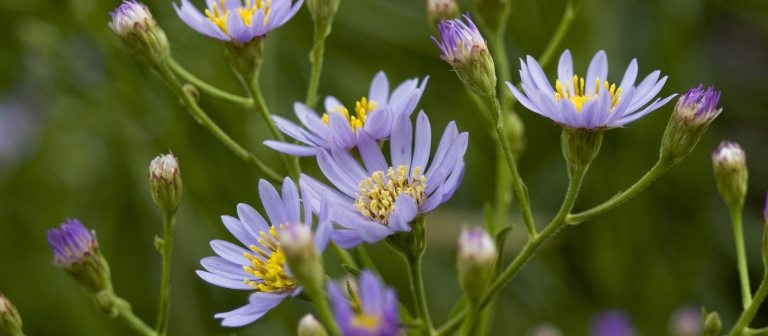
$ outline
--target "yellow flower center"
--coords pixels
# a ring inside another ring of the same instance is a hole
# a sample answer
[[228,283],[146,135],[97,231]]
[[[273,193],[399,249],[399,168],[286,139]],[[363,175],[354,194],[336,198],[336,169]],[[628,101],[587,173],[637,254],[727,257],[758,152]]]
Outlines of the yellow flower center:
[[350,115],[349,110],[343,106],[336,106],[334,110],[330,111],[322,115],[322,120],[325,124],[329,124],[329,113],[341,113],[350,125],[354,133],[357,128],[362,128],[365,124],[368,114],[376,110],[377,106],[376,102],[372,100],[368,101],[366,97],[362,97],[359,101],[356,101],[354,111],[356,115]]
[[264,292],[280,292],[289,291],[295,289],[297,285],[297,281],[285,273],[285,256],[279,244],[279,237],[273,225],[269,230],[269,234],[261,230],[258,241],[261,247],[252,244],[249,248],[255,255],[248,252],[243,253],[244,257],[248,259],[251,263],[250,265],[243,265],[243,271],[256,277],[261,280],[256,280],[244,279],[244,283],[255,289]]
[[379,223],[386,225],[390,215],[395,209],[395,202],[398,196],[405,194],[413,198],[419,207],[425,199],[426,178],[422,173],[422,167],[414,167],[409,175],[408,166],[401,165],[396,168],[390,167],[386,173],[382,171],[376,171],[369,177],[363,180],[359,184],[359,195],[353,206],[359,210],[361,214]]
[[375,315],[371,315],[360,313],[353,315],[351,323],[353,327],[358,328],[366,329],[367,331],[374,332],[378,330],[379,323],[380,321],[380,317]]
[[205,13],[209,20],[222,30],[225,33],[229,34],[227,27],[227,18],[231,10],[235,10],[238,11],[242,19],[244,25],[248,27],[252,26],[252,18],[257,11],[263,9],[264,13],[263,25],[267,25],[269,21],[269,15],[271,11],[271,0],[245,0],[245,5],[236,9],[227,9],[225,3],[226,0],[219,0],[218,4],[214,2],[211,7],[211,9],[206,9]]
[[573,103],[577,112],[580,112],[584,104],[593,99],[598,97],[601,88],[607,91],[611,98],[611,110],[615,107],[620,99],[621,89],[620,87],[617,88],[615,84],[611,84],[607,81],[601,81],[598,77],[596,80],[594,95],[587,95],[585,88],[585,83],[584,79],[575,74],[572,80],[563,83],[558,79],[555,86],[555,98],[559,101],[562,99],[568,99]]

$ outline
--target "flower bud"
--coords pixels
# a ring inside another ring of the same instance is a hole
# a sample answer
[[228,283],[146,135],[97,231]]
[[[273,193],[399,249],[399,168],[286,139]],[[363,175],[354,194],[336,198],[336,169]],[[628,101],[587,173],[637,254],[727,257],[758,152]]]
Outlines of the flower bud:
[[306,1],[308,9],[313,19],[316,23],[325,24],[329,23],[335,15],[338,9],[341,0],[308,0]]
[[526,146],[525,139],[525,128],[524,124],[517,113],[505,113],[506,120],[505,123],[505,130],[515,158],[520,158],[524,151]]
[[327,333],[325,329],[315,318],[312,314],[306,314],[300,321],[298,327],[298,336],[327,336]]
[[127,46],[151,64],[156,66],[165,63],[168,59],[170,55],[170,47],[166,36],[164,32],[157,24],[148,8],[145,5],[134,0],[124,0],[115,10],[110,13],[111,19],[109,26],[123,41]]
[[95,231],[89,231],[76,219],[70,219],[65,223],[60,225],[60,229],[50,229],[47,233],[47,238],[50,246],[54,253],[54,264],[68,273],[93,294],[106,290],[112,291],[109,266],[105,258],[100,254],[98,244],[95,235]]
[[716,312],[712,312],[707,314],[704,320],[704,327],[703,336],[719,336],[722,328],[722,323],[719,314]]
[[670,330],[670,335],[675,336],[698,336],[702,335],[703,320],[700,312],[691,307],[682,307],[674,312],[671,317],[669,326]]
[[428,19],[430,23],[431,27],[438,27],[440,22],[444,20],[450,20],[455,19],[459,17],[459,7],[455,0],[427,0],[427,9]]
[[716,180],[717,188],[721,196],[730,208],[739,207],[743,205],[747,189],[748,171],[747,172],[745,153],[737,143],[723,141],[713,153],[712,158]]
[[305,286],[322,286],[324,275],[324,271],[321,257],[313,242],[313,235],[309,227],[301,224],[282,224],[280,235],[280,246],[285,255],[286,261],[293,275]]
[[466,229],[461,232],[459,239],[458,260],[457,264],[460,284],[465,293],[472,303],[476,303],[484,293],[491,278],[497,257],[497,250],[494,242],[487,232],[480,228]]
[[432,39],[441,52],[441,58],[453,67],[463,84],[471,91],[480,96],[487,96],[495,92],[497,81],[494,62],[489,51],[485,40],[468,14],[464,14],[465,24],[461,19],[447,20],[440,22],[438,28],[441,41],[434,37]]
[[149,172],[150,188],[153,200],[158,207],[164,212],[170,214],[175,213],[181,200],[182,190],[182,183],[177,159],[171,153],[159,156],[152,160],[149,166]]
[[563,155],[567,164],[569,176],[571,178],[576,178],[585,171],[598,154],[601,147],[604,132],[602,130],[578,129],[564,127],[561,136],[561,144]]
[[0,292],[0,335],[5,336],[23,336],[22,327],[22,320],[14,305]]
[[680,97],[669,120],[667,127],[663,136],[660,152],[662,159],[674,162],[680,161],[693,149],[715,118],[722,112],[722,108],[718,108],[721,93],[711,86],[704,91],[701,83],[698,87],[690,89],[687,93]]

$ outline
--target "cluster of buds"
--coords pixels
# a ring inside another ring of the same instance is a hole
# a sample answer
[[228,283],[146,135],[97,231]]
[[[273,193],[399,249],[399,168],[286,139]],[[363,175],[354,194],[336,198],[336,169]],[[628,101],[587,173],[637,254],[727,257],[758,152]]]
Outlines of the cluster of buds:
[[723,141],[713,153],[712,158],[715,174],[717,188],[721,196],[729,207],[733,209],[738,209],[743,205],[747,190],[748,172],[746,164],[746,160],[745,153],[737,143]]
[[494,268],[497,258],[497,249],[495,244],[489,235],[485,230],[478,228],[466,229],[460,233],[458,248],[459,246],[457,265],[460,284],[463,290],[471,302],[476,303],[482,296],[487,288],[488,284],[492,277]]
[[103,291],[112,291],[110,269],[106,259],[101,255],[94,231],[89,231],[76,219],[70,219],[58,228],[50,229],[47,233],[47,238],[50,246],[54,253],[54,264],[64,270],[93,294],[97,294]]
[[176,212],[181,199],[182,191],[182,182],[179,169],[178,160],[171,153],[159,156],[152,160],[149,166],[149,172],[150,188],[153,200],[158,207],[164,212],[168,214],[172,214]]
[[170,47],[166,36],[164,32],[159,26],[146,6],[134,0],[127,0],[122,2],[120,6],[110,13],[111,19],[109,26],[123,41],[126,45],[152,65],[157,66],[166,63],[170,55]]
[[485,40],[467,13],[464,17],[467,23],[459,19],[442,21],[438,26],[440,40],[434,37],[431,38],[441,51],[441,58],[453,67],[463,84],[474,93],[480,96],[486,96],[495,92],[497,81],[494,63]]
[[7,336],[19,336],[23,335],[22,328],[22,320],[14,305],[0,292],[0,335]]
[[427,9],[428,19],[432,27],[438,27],[441,21],[455,19],[459,17],[459,7],[455,0],[427,0]]
[[661,159],[671,162],[676,162],[681,160],[693,149],[709,126],[722,111],[718,106],[721,94],[711,86],[704,90],[702,84],[697,87],[692,88],[678,100],[663,136],[660,152]]

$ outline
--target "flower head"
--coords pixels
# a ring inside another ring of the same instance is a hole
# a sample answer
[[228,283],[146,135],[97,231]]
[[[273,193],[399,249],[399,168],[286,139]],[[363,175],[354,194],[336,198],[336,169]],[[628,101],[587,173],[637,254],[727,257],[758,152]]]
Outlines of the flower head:
[[[464,170],[464,155],[467,148],[468,133],[459,133],[453,121],[446,129],[430,163],[431,127],[426,115],[422,110],[417,117],[415,132],[409,117],[402,116],[394,127],[390,143],[390,161],[386,160],[379,145],[365,130],[361,131],[359,150],[363,166],[346,150],[339,148],[321,152],[318,156],[318,163],[323,173],[336,188],[331,188],[307,176],[301,176],[309,193],[317,196],[312,199],[319,199],[320,195],[326,194],[336,225],[331,239],[345,249],[364,242],[373,243],[399,232],[409,232],[414,219],[431,211],[451,197],[460,184]],[[319,207],[315,202],[313,209]]]
[[124,36],[139,30],[146,30],[155,25],[156,23],[150,11],[145,5],[134,0],[125,0],[114,10],[110,14],[112,19],[109,23],[109,26],[117,35]]
[[334,283],[328,283],[328,291],[334,310],[334,315],[343,335],[348,336],[395,336],[400,335],[398,327],[399,319],[398,304],[394,290],[383,286],[379,279],[367,270],[360,274],[358,286],[358,292],[350,292],[348,296]]
[[0,335],[23,335],[21,328],[22,328],[22,320],[15,306],[0,292]]
[[506,83],[515,97],[528,109],[550,119],[563,126],[575,129],[600,129],[621,127],[648,114],[665,104],[676,95],[671,95],[663,99],[657,98],[651,103],[647,104],[659,93],[668,77],[659,78],[660,73],[657,69],[635,86],[638,69],[636,59],[631,61],[620,83],[611,83],[607,80],[608,72],[607,56],[604,51],[600,51],[593,57],[588,69],[586,79],[574,74],[571,53],[567,50],[561,55],[558,67],[558,76],[553,89],[539,64],[533,57],[528,56],[526,61],[521,60],[521,68],[520,72],[522,92],[510,83]]
[[459,19],[441,21],[438,28],[441,41],[433,36],[432,39],[441,52],[441,58],[451,65],[464,85],[475,94],[486,95],[495,92],[497,81],[494,62],[483,37],[468,14],[464,14],[466,23]]
[[110,270],[107,262],[99,251],[95,231],[89,231],[76,219],[68,219],[66,223],[62,224],[59,229],[54,228],[47,231],[47,240],[54,253],[54,264],[67,272],[93,293],[112,288],[110,276]]
[[[309,202],[305,201],[303,220],[301,212],[302,204],[295,183],[286,177],[282,186],[282,197],[272,185],[262,179],[259,184],[259,193],[271,226],[264,217],[249,205],[241,204],[237,206],[238,218],[222,216],[223,224],[244,247],[221,240],[211,240],[211,246],[218,256],[204,258],[200,262],[206,271],[197,271],[198,275],[209,283],[226,288],[253,291],[248,304],[232,311],[216,314],[215,318],[223,318],[222,326],[234,327],[246,325],[258,319],[285,299],[299,294],[302,290],[297,281],[287,269],[286,256],[282,247],[281,238],[287,228],[297,224],[312,228],[312,213],[308,208]],[[314,245],[320,252],[326,247],[330,234],[330,227],[327,223],[326,214],[321,211],[318,224],[314,228]],[[302,186],[302,198],[307,199]]]
[[703,84],[697,87],[692,88],[686,93],[680,97],[670,118],[662,140],[662,145],[661,152],[662,158],[669,160],[680,160],[693,149],[709,126],[722,111],[718,106],[720,98],[720,92],[715,90],[711,85],[707,90],[703,90]]
[[712,120],[719,115],[722,111],[718,104],[720,100],[721,92],[715,90],[714,86],[710,86],[704,91],[703,85],[699,83],[700,86],[689,89],[678,101],[675,107],[675,114],[684,119],[699,123],[704,123]]
[[473,229],[466,229],[461,232],[458,245],[459,249],[457,264],[460,284],[465,293],[471,302],[477,302],[487,289],[497,257],[497,249],[494,242],[486,231],[480,228]]
[[426,85],[428,78],[424,78],[421,82],[416,78],[405,81],[390,92],[388,79],[384,72],[378,72],[372,80],[368,96],[363,98],[356,102],[352,111],[343,105],[339,100],[332,96],[325,98],[325,113],[320,115],[302,103],[294,103],[295,113],[299,121],[303,124],[303,128],[279,116],[273,116],[276,125],[282,132],[304,145],[298,145],[274,141],[264,141],[266,145],[276,150],[290,155],[303,156],[309,156],[316,155],[318,149],[329,150],[334,147],[349,149],[359,146],[361,130],[365,130],[367,134],[375,140],[384,140],[390,137],[395,122],[399,117],[404,115],[409,117],[413,112],[421,97]]
[[149,166],[149,178],[152,197],[156,205],[166,212],[172,213],[176,211],[181,200],[182,186],[182,181],[180,175],[178,160],[171,153],[159,156],[152,160]]
[[303,0],[292,3],[292,0],[207,0],[207,9],[202,13],[187,0],[181,0],[181,6],[174,4],[177,13],[182,20],[189,26],[200,33],[216,39],[244,44],[257,38],[261,38],[271,31],[281,26],[291,19],[301,7]]

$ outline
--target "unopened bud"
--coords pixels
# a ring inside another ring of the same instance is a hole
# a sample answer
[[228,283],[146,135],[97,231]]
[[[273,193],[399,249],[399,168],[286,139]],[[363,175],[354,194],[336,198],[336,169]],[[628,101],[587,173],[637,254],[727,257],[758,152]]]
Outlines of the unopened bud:
[[712,158],[716,180],[717,188],[721,196],[729,207],[734,208],[739,208],[743,205],[747,189],[748,174],[745,153],[737,143],[723,141],[713,153]]
[[306,0],[307,7],[313,19],[317,23],[326,24],[330,22],[335,15],[338,9],[341,0]]
[[687,93],[680,97],[669,120],[667,127],[663,136],[660,152],[661,158],[673,162],[680,161],[694,148],[709,126],[722,111],[718,106],[721,94],[711,86],[703,91],[703,84],[695,88],[691,88]]
[[93,294],[106,290],[112,291],[109,266],[105,258],[101,255],[95,235],[95,231],[89,231],[76,219],[70,219],[58,229],[54,228],[47,231],[47,238],[50,246],[54,253],[54,264],[68,273]]
[[719,336],[722,328],[722,323],[719,314],[716,312],[712,312],[707,314],[704,320],[703,336]]
[[495,244],[490,236],[483,229],[477,228],[472,229],[466,229],[461,232],[459,240],[458,262],[457,263],[460,285],[471,302],[477,302],[484,293],[493,274],[494,267],[497,257],[497,250]]
[[23,335],[22,330],[22,320],[14,305],[0,292],[0,336],[19,336]]
[[459,17],[459,7],[455,0],[428,0],[427,5],[427,9],[428,19],[432,27],[437,27],[441,21],[446,20],[450,20],[455,19]]
[[110,13],[111,19],[108,26],[123,40],[126,45],[151,64],[156,65],[162,64],[166,62],[170,55],[170,47],[166,36],[163,30],[157,24],[148,8],[143,4],[134,0],[124,0],[115,10]]
[[313,315],[307,313],[300,321],[298,327],[298,336],[327,336],[326,329],[317,321]]
[[441,51],[441,58],[452,66],[463,83],[469,90],[480,96],[486,96],[495,93],[497,81],[494,62],[489,51],[485,40],[468,14],[464,14],[466,23],[459,19],[441,21],[438,27],[440,40],[432,36],[433,41]]
[[149,166],[149,172],[150,188],[153,200],[158,207],[165,213],[172,214],[176,212],[182,196],[182,183],[177,157],[176,159],[171,153],[159,156],[152,160]]
[[670,335],[675,336],[702,336],[703,324],[701,313],[692,307],[684,307],[677,310],[672,314],[669,327],[670,329]]

